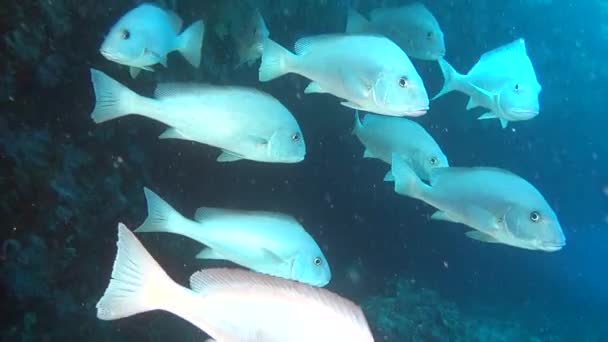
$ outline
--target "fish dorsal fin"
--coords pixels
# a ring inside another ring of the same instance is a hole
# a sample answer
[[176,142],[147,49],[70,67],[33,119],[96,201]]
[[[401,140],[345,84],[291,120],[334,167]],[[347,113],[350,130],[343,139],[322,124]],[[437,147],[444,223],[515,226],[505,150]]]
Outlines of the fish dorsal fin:
[[460,173],[485,172],[501,174],[504,176],[522,178],[510,171],[494,167],[445,167],[441,168],[432,168],[430,176],[431,185],[434,185],[437,181],[440,178],[444,175],[453,174],[451,175],[456,175]]
[[178,33],[181,31],[183,25],[183,21],[179,15],[172,11],[168,10],[166,11],[170,19],[171,25],[175,32]]
[[368,31],[371,29],[371,24],[363,15],[358,12],[353,8],[349,7],[347,11],[347,22],[345,32],[351,34],[360,33]]
[[512,42],[489,51],[483,54],[480,58],[480,62],[490,60],[500,55],[505,54],[520,54],[527,55],[527,52],[524,39],[520,38]]

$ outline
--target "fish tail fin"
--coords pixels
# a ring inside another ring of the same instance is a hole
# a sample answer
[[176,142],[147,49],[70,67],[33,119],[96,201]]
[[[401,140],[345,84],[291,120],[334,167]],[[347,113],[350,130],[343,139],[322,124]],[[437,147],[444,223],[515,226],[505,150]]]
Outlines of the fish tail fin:
[[100,71],[95,69],[91,69],[91,79],[96,99],[95,107],[91,115],[91,117],[95,123],[99,123],[135,113],[136,103],[142,97],[137,94],[122,84]]
[[296,57],[295,55],[277,43],[266,37],[263,44],[263,50],[259,72],[259,80],[263,82],[272,80],[290,72],[290,67]]
[[363,128],[363,125],[360,118],[359,110],[355,110],[354,115],[354,125],[353,129],[351,133],[354,135]]
[[345,33],[351,34],[364,33],[369,31],[371,25],[369,21],[361,14],[351,7],[349,7],[347,14],[347,22],[346,26]]
[[103,295],[96,305],[98,318],[102,320],[114,320],[153,310],[166,309],[171,302],[176,289],[179,285],[173,282],[160,266],[147,251],[141,243],[129,229],[124,224],[118,223],[118,232],[117,253],[114,263],[110,282]]
[[398,155],[394,153],[392,155],[392,163],[390,172],[392,176],[391,178],[388,174],[385,178],[386,181],[395,181],[394,189],[396,193],[409,197],[418,198],[421,189],[425,186],[424,184],[405,160]]
[[184,30],[178,37],[178,43],[177,41],[178,50],[192,66],[198,68],[200,65],[202,48],[205,30],[204,21],[200,20],[194,23]]
[[183,221],[186,219],[169,204],[159,196],[148,188],[144,187],[144,192],[148,209],[148,215],[144,222],[138,228],[133,231],[137,233],[152,232],[163,232],[185,235],[179,230],[184,227]]
[[463,75],[457,72],[444,58],[440,58],[438,61],[441,70],[444,77],[444,84],[442,88],[438,94],[433,97],[433,101],[434,100],[452,91],[459,89],[459,85],[462,81]]

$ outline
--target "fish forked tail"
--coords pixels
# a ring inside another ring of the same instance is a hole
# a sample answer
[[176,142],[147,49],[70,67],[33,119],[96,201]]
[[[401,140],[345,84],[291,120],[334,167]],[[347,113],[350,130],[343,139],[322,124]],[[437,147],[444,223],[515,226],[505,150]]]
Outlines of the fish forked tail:
[[345,33],[349,34],[353,34],[366,33],[371,31],[371,23],[362,15],[353,8],[349,7],[347,14],[347,21],[346,26]]
[[396,193],[406,196],[415,198],[419,198],[422,189],[426,186],[417,175],[415,172],[404,159],[395,153],[392,153],[391,169],[384,178],[385,181],[395,181],[394,189]]
[[180,228],[184,227],[184,222],[188,221],[169,204],[159,196],[148,188],[144,187],[144,192],[148,209],[148,215],[145,220],[134,232],[138,233],[153,232],[161,232],[172,233],[181,235],[185,235]]
[[192,24],[179,35],[177,39],[177,49],[191,65],[197,68],[200,66],[202,48],[205,30],[204,21],[200,20]]
[[259,81],[264,82],[269,81],[284,75],[290,72],[290,67],[294,64],[296,57],[295,55],[277,43],[266,37],[263,44],[263,50],[259,72]]
[[118,232],[117,253],[114,263],[110,282],[103,295],[96,305],[98,318],[102,320],[114,320],[153,310],[165,310],[170,307],[173,295],[180,286],[173,282],[160,266],[147,251],[141,243],[129,229],[124,224],[118,223]]
[[91,115],[91,117],[95,123],[99,123],[114,119],[131,114],[136,113],[142,97],[99,70],[91,69],[91,78],[96,99],[95,107]]
[[444,84],[440,92],[431,99],[434,100],[452,91],[456,90],[460,90],[461,86],[460,86],[463,81],[464,76],[456,71],[444,58],[440,58],[438,61],[441,70],[444,77]]

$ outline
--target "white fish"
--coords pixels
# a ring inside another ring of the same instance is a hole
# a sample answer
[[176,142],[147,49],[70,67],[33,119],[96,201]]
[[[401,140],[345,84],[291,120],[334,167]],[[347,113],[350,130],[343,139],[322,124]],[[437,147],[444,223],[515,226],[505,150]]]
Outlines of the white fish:
[[338,341],[361,342],[372,342],[373,338],[364,314],[358,305],[327,290],[301,283],[238,269],[207,269],[194,273],[190,278],[190,289],[181,286],[171,279],[137,239],[122,223],[118,223],[118,249],[114,263],[110,283],[96,306],[98,318],[102,320],[114,320],[153,310],[164,310],[180,317],[201,329],[215,341],[220,342],[288,341],[293,342],[333,342]]
[[296,73],[313,81],[305,88],[305,93],[329,93],[345,100],[342,105],[352,108],[392,116],[420,116],[427,112],[429,105],[428,96],[421,78],[405,53],[388,38],[374,35],[351,35],[336,34],[309,37],[298,40],[295,45],[296,56],[270,39],[265,39],[259,75],[260,81],[268,81],[288,73]]
[[91,116],[96,123],[102,122],[131,114],[138,114],[162,122],[170,127],[158,138],[165,139],[171,138],[198,142],[220,148],[224,151],[216,160],[223,162],[245,159],[263,162],[294,163],[302,161],[305,156],[305,143],[299,125],[289,110],[273,97],[252,88],[216,86],[184,83],[175,83],[161,84],[157,87],[154,99],[140,96],[100,71],[91,69],[91,75],[97,102]]
[[349,9],[348,13],[346,33],[375,33],[384,35],[391,39],[404,50],[409,57],[424,60],[437,60],[445,55],[446,51],[444,40],[444,35],[436,19],[430,11],[422,3],[413,3],[398,7],[394,7],[378,8],[371,11],[369,21],[364,17],[353,9]]
[[194,221],[184,217],[151,190],[144,188],[145,195],[148,206],[148,218],[135,232],[165,232],[185,236],[208,246],[196,256],[200,259],[228,260],[258,272],[323,287],[328,284],[331,278],[330,267],[323,253],[315,241],[305,230],[299,222],[292,217],[284,214],[271,212],[235,210],[203,207],[197,210]]
[[499,119],[503,128],[507,127],[509,121],[519,121],[532,119],[538,115],[540,110],[539,97],[542,88],[538,81],[531,61],[527,53],[524,39],[518,39],[513,42],[483,54],[480,59],[466,75],[459,74],[446,60],[440,58],[439,63],[445,79],[444,87],[433,99],[455,90],[462,92],[470,96],[467,106],[467,110],[480,106],[490,110],[482,115],[478,119]]
[[434,169],[431,174],[430,185],[423,183],[405,161],[393,153],[392,171],[395,183],[394,188],[397,193],[424,201],[439,210],[432,215],[432,219],[464,224],[476,230],[465,233],[469,237],[483,242],[503,244],[525,249],[553,252],[561,249],[567,243],[556,215],[544,198],[535,187],[517,175],[501,169],[484,167],[467,168],[455,167]]
[[179,51],[189,63],[196,67],[200,65],[201,54],[204,32],[204,24],[202,20],[197,21],[181,33],[182,21],[177,14],[163,9],[155,5],[144,3],[126,13],[113,25],[101,46],[100,53],[107,59],[130,67],[131,76],[135,78],[141,69],[153,71],[152,66],[159,63],[167,67],[167,55],[173,51]]
[[355,113],[355,124],[353,132],[365,147],[364,158],[377,158],[389,164],[392,162],[392,154],[396,153],[406,161],[421,179],[428,180],[433,169],[443,167],[448,167],[450,163],[440,147],[428,132],[418,123],[409,119],[368,114],[364,116],[363,121],[360,120],[358,113]]

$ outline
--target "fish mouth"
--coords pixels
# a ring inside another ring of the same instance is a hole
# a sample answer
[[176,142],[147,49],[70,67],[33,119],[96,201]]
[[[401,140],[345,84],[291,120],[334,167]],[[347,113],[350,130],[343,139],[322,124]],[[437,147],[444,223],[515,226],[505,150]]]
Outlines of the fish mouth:
[[547,252],[554,252],[560,250],[566,245],[565,241],[563,242],[547,242],[543,243],[540,245],[540,249]]
[[99,51],[101,54],[103,56],[110,61],[119,62],[120,60],[119,56],[110,52],[106,50],[100,49]]
[[428,105],[427,107],[423,107],[406,111],[405,114],[406,116],[410,116],[414,117],[421,116],[427,113],[429,109]]

